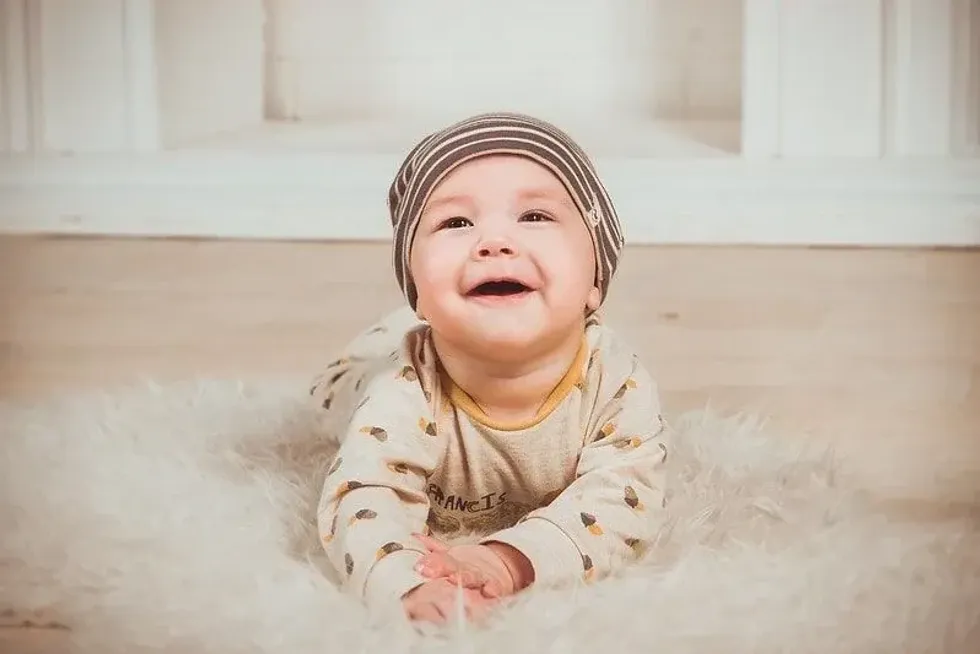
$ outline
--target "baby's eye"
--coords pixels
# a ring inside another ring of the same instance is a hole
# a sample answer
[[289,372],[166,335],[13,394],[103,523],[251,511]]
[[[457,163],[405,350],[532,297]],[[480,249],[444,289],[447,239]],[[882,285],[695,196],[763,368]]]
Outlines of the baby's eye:
[[549,215],[542,212],[536,211],[532,211],[522,215],[521,218],[522,221],[536,222],[542,222],[551,221],[552,219]]
[[459,229],[473,224],[468,219],[461,217],[453,217],[444,221],[439,225],[440,229]]

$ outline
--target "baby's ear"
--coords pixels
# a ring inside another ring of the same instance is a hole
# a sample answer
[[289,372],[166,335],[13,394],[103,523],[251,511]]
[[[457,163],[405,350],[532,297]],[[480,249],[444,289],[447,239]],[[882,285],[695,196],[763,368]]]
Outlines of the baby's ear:
[[599,307],[601,303],[601,292],[597,286],[593,286],[587,298],[586,306],[589,311],[596,311]]

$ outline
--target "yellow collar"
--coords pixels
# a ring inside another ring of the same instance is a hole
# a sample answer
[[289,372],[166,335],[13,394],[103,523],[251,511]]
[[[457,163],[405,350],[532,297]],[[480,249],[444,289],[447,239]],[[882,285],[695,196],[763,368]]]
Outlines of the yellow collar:
[[516,431],[530,428],[540,423],[552,413],[582,379],[582,370],[588,351],[587,339],[583,337],[582,343],[569,369],[551,392],[533,417],[517,423],[503,423],[495,420],[488,416],[472,397],[455,384],[443,369],[442,375],[444,386],[447,390],[451,403],[479,423],[489,428],[502,431]]

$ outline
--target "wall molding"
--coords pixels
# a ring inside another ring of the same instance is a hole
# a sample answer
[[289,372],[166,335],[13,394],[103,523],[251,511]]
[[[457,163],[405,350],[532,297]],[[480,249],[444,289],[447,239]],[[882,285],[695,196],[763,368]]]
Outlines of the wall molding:
[[27,152],[33,150],[34,138],[34,127],[32,118],[34,95],[32,80],[32,41],[28,36],[36,25],[37,8],[26,0],[0,0],[0,151],[11,152]]
[[957,0],[954,6],[955,52],[953,58],[953,87],[954,93],[953,110],[953,150],[955,154],[980,156],[980,0]]
[[[354,240],[386,240],[391,236],[383,198],[401,155],[213,150],[190,150],[149,155],[94,155],[67,157],[10,157],[0,161],[0,232],[171,237]],[[734,158],[706,159],[596,158],[597,164],[618,206],[629,242],[639,244],[663,243],[876,246],[980,246],[980,159],[960,159],[748,161]]]
[[123,18],[123,38],[125,74],[125,89],[128,144],[131,152],[150,152],[159,150],[161,143],[159,96],[156,53],[155,0],[125,0],[122,6]]
[[763,159],[778,156],[781,151],[781,133],[780,54],[782,49],[780,23],[779,0],[744,0],[743,21],[742,98],[742,151],[744,156],[751,159]]
[[887,144],[886,150],[899,156],[910,155],[945,156],[953,153],[954,104],[957,94],[954,82],[957,41],[970,36],[955,32],[954,16],[963,0],[929,0],[928,4],[917,0],[892,0],[891,35],[893,44],[890,79],[894,85],[891,105],[892,131],[893,141]]

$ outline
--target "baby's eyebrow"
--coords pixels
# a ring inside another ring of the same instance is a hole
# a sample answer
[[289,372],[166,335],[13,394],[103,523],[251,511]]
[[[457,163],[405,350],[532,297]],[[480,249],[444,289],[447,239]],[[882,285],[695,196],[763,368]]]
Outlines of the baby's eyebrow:
[[444,206],[451,205],[464,205],[468,206],[472,205],[472,201],[468,196],[462,195],[449,195],[451,196],[440,197],[429,201],[426,205],[423,211],[423,214],[427,213]]
[[563,204],[569,208],[576,210],[575,205],[567,198],[565,194],[555,189],[547,188],[533,188],[524,190],[517,195],[523,201],[548,200]]
[[518,196],[524,199],[540,199],[544,198],[549,199],[556,199],[559,195],[555,190],[548,188],[540,187],[542,188],[528,188],[521,191]]

